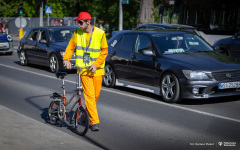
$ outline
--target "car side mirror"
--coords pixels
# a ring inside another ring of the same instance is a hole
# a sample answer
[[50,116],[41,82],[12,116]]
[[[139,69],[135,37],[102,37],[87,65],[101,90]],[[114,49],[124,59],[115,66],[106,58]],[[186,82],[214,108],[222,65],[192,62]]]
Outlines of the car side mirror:
[[216,46],[215,48],[214,46],[214,51],[219,52],[221,50],[220,46]]
[[40,38],[39,43],[46,44],[47,44],[47,41],[45,39],[41,39]]
[[148,49],[145,49],[141,51],[142,54],[146,56],[155,56],[155,55],[152,50]]
[[234,36],[236,39],[240,39],[240,33],[238,32],[234,34]]

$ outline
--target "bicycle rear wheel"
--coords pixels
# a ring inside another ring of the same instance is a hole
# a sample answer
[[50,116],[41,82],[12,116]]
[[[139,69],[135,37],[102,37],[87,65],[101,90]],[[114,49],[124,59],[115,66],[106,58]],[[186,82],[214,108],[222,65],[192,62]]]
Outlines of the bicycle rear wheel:
[[87,111],[82,107],[78,107],[75,112],[75,118],[74,116],[75,124],[75,128],[77,133],[82,136],[86,134],[88,130],[89,126],[89,117]]
[[57,102],[52,101],[49,106],[48,113],[48,120],[50,124],[55,125],[57,122],[59,118],[58,117],[58,105],[60,104],[55,103]]

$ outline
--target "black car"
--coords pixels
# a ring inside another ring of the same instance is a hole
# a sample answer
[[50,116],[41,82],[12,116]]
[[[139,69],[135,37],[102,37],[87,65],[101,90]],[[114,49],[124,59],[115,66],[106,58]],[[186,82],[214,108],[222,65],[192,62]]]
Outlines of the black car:
[[[72,35],[74,32],[78,27],[79,26],[55,26],[53,27],[37,27],[29,29],[20,41],[19,44],[18,49],[17,51],[20,59],[21,65],[34,64],[45,66],[47,66],[50,68],[51,72],[56,72],[63,69],[63,58],[65,51],[66,48],[70,39],[71,39]],[[74,54],[71,60],[70,60],[73,66],[75,65],[75,57],[76,55]]]
[[102,83],[107,87],[112,87],[117,85],[134,88],[155,93],[161,95],[164,101],[169,102],[180,102],[183,98],[194,99],[204,99],[214,97],[230,96],[235,95],[240,95],[240,62],[232,58],[215,52],[212,47],[198,36],[187,31],[169,30],[163,29],[165,30],[147,31],[136,30],[130,31],[124,31],[118,32],[108,41],[109,51],[106,61],[105,70],[105,75]]
[[191,32],[201,37],[202,38],[203,38],[199,32],[195,29],[195,27],[187,25],[179,24],[168,24],[152,23],[144,23],[146,24],[142,24],[135,28],[134,30],[150,29],[171,29],[186,30]]
[[215,42],[213,46],[216,51],[223,54],[236,58],[240,59],[240,32],[235,33],[232,37],[221,39]]

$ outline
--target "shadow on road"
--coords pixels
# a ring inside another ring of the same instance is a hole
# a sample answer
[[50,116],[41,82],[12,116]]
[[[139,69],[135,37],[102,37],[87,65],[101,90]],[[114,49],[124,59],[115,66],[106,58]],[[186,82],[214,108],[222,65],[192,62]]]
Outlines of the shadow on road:
[[[178,103],[181,105],[199,105],[210,104],[221,103],[225,103],[237,101],[239,100],[239,96],[231,96],[229,97],[221,97],[217,98],[201,99],[183,99],[182,102]],[[157,101],[161,101],[164,102],[161,96],[151,93],[137,90],[125,87],[116,86],[118,87],[114,87],[114,89],[119,90],[130,93],[136,95],[145,97],[149,98],[154,99]]]

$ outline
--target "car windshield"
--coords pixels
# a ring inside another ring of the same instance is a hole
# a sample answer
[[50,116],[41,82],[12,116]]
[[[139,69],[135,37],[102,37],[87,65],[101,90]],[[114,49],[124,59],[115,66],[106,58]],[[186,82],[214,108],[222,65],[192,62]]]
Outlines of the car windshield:
[[190,52],[209,51],[213,51],[213,49],[203,40],[199,37],[193,34],[185,33],[181,33],[175,34],[177,33],[174,33],[170,34],[157,34],[153,35],[153,38],[161,54],[168,54],[181,53]]
[[49,41],[54,43],[57,42],[67,42],[71,39],[72,35],[76,29],[72,28],[73,29],[48,29]]

